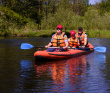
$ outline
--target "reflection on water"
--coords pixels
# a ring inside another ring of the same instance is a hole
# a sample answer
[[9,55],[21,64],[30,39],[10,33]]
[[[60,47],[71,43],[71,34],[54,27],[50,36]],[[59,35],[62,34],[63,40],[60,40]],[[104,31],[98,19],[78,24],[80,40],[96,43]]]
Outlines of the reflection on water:
[[30,72],[32,70],[33,66],[33,62],[31,62],[28,60],[21,60],[21,75],[19,76],[26,77],[28,76],[29,77],[28,73],[26,72]]
[[107,87],[108,85],[105,80],[107,79],[103,78],[104,74],[105,76],[104,72],[106,59],[105,54],[99,53],[95,53],[95,55],[89,56],[88,55],[88,60],[90,65],[89,70],[87,70],[86,74],[88,79],[85,84],[85,88],[86,86],[87,88],[86,92],[87,90],[88,92],[91,91],[95,92],[94,91],[97,93],[98,92],[104,93],[109,93],[107,92],[102,92],[107,90],[105,89],[109,88]]
[[[95,56],[94,53],[88,55],[84,55],[74,58],[66,60],[59,61],[55,61],[43,63],[39,65],[38,66],[36,61],[34,65],[36,73],[36,78],[37,78],[43,81],[42,77],[47,76],[46,78],[50,78],[51,78],[52,82],[53,82],[52,84],[48,83],[51,87],[52,86],[52,91],[56,91],[63,92],[79,92],[92,93],[96,92],[97,93],[100,89],[100,93],[104,93],[102,92],[105,91],[107,91],[108,87],[106,86],[110,86],[109,83],[106,83],[106,79],[103,77],[106,76],[105,71],[106,62],[106,58],[105,54],[96,52]],[[44,87],[42,87],[43,91],[51,91],[51,90],[45,90]],[[47,79],[44,80],[47,81],[45,80],[49,81]],[[105,93],[107,92],[103,92]]]
[[21,50],[20,48],[20,44],[25,43],[29,43],[35,46],[42,46],[47,45],[50,40],[50,38],[35,38],[31,37],[33,38],[0,38],[0,93],[49,93],[72,93],[70,92],[79,93],[109,93],[110,91],[110,43],[110,39],[90,38],[89,37],[89,41],[95,46],[93,47],[98,47],[103,46],[107,48],[107,49],[106,53],[100,53],[96,51],[92,53],[69,59],[57,61],[52,61],[42,62],[40,61],[34,62],[34,58],[33,54],[38,49],[34,48],[27,50]]
[[52,61],[54,62],[48,62],[44,64],[40,65],[35,64],[34,66],[36,70],[36,78],[40,78],[44,75],[46,75],[50,77],[51,77],[51,78],[53,81],[53,86],[54,84],[53,90],[56,91],[63,92],[69,89],[69,92],[73,92],[74,91],[78,92],[80,89],[84,89],[85,88],[81,85],[80,87],[79,83],[83,83],[84,82],[86,78],[85,75],[85,71],[87,67],[87,63],[86,56],[84,55],[82,56],[66,60],[61,60],[56,62]]
[[21,70],[24,71],[30,71],[30,68],[34,67],[33,66],[33,62],[31,62],[28,60],[21,60]]

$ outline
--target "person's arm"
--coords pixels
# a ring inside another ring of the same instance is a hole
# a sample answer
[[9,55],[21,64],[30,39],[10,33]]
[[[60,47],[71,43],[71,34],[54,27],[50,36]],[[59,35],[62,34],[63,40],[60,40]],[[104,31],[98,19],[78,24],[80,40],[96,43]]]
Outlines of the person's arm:
[[63,48],[68,48],[68,44],[69,46],[68,41],[66,34],[64,37],[65,45]]
[[51,41],[49,44],[44,47],[47,48],[53,45],[52,44]]
[[88,45],[87,44],[87,34],[85,34],[84,41],[84,46]]
[[85,38],[84,41],[84,46],[88,45],[87,44],[87,38]]
[[70,42],[70,38],[69,37],[68,42]]
[[51,39],[51,41],[48,45],[45,46],[45,48],[47,48],[53,45],[52,44],[51,42],[54,41],[53,40],[54,34]]
[[65,48],[68,48],[68,42],[65,42]]
[[80,42],[78,38],[77,37],[78,46],[80,46]]

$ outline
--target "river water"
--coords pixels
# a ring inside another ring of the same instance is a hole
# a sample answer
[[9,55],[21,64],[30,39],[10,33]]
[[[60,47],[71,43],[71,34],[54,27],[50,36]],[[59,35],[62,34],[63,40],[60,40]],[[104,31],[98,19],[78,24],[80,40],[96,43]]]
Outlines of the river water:
[[[110,39],[108,38],[89,38],[89,42],[91,42],[94,46],[95,47],[99,47],[103,46],[107,48],[107,49],[106,53],[102,53],[95,51],[92,53],[69,59],[56,61],[42,62],[38,61],[36,62],[33,55],[36,50],[37,52],[37,48],[34,48],[26,50],[21,50],[19,46],[23,43],[29,43],[33,45],[34,46],[45,46],[50,40],[50,38],[16,38],[10,37],[12,38],[6,38],[0,37],[0,93],[73,93],[110,93]],[[36,64],[39,63],[41,64]]]

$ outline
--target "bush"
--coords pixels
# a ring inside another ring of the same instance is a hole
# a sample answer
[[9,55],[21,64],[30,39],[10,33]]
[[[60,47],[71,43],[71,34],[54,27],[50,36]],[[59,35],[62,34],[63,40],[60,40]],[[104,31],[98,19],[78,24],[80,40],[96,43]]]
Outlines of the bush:
[[5,17],[6,20],[12,22],[17,23],[19,25],[25,25],[29,20],[24,17],[21,16],[10,9],[5,7],[2,7],[1,5],[0,10],[1,11],[4,13]]
[[[54,15],[53,14],[49,14],[48,17],[44,17],[44,19],[42,21],[42,29],[55,29],[58,24],[61,24],[65,30],[68,29],[69,29],[70,24],[72,20],[71,20],[74,15],[74,13],[68,9],[61,8],[60,7]],[[65,12],[64,13],[64,11],[65,11]]]

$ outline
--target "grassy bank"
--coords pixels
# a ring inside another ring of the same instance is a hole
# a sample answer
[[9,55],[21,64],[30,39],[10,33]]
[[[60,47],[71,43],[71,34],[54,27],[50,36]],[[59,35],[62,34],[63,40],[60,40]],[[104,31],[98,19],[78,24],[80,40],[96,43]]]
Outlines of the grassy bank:
[[[29,30],[28,31],[26,30],[24,31],[16,31],[20,33],[15,33],[15,31],[12,31],[12,33],[9,33],[11,34],[7,36],[21,37],[50,37],[57,31],[55,30],[37,30],[33,31]],[[110,38],[110,30],[89,30],[85,31],[87,34],[89,38]],[[70,31],[72,30],[68,30],[66,31],[62,31],[65,32],[68,37],[70,36]],[[1,37],[2,35],[2,33],[4,37],[4,34],[2,32]],[[76,32],[78,31],[76,30],[75,30]]]
[[[110,30],[89,30],[85,31],[87,34],[89,38],[110,38]],[[46,37],[51,37],[54,32],[55,34],[55,30],[51,30],[47,31],[48,30],[43,30],[35,33],[37,34],[34,36],[43,37],[45,36]],[[66,34],[69,38],[70,34],[70,31],[72,30],[68,30],[67,29]],[[76,30],[75,30],[76,32],[78,31]]]
[[89,38],[110,38],[110,30],[88,30],[90,31],[86,31]]

